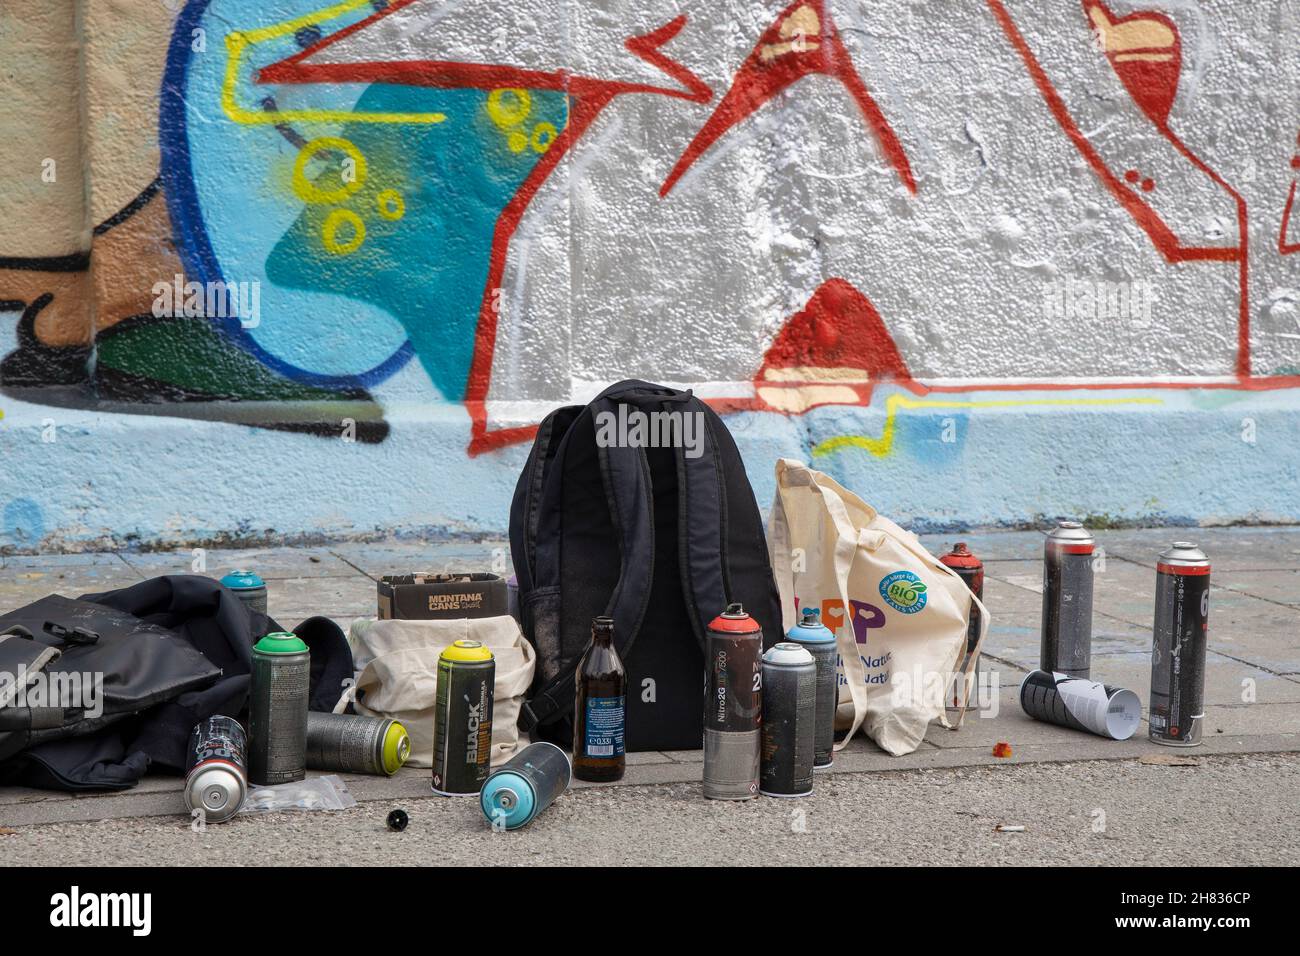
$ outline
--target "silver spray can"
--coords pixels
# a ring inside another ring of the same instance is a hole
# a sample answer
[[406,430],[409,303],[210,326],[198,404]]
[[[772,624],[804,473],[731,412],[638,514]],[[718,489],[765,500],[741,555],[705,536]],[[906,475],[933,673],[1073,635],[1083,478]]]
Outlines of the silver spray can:
[[310,653],[305,643],[293,633],[279,632],[266,635],[253,648],[249,735],[250,739],[249,778],[252,784],[260,786],[294,782],[305,778],[309,683],[310,677]]
[[1040,670],[1050,673],[1061,673],[1071,677],[1089,678],[1092,623],[1094,537],[1076,521],[1062,521],[1047,535],[1044,554]]
[[760,792],[766,796],[791,798],[811,795],[813,787],[813,770],[817,717],[817,666],[808,650],[795,642],[780,642],[763,655],[763,706]]
[[762,685],[762,630],[738,602],[711,622],[706,632],[705,660],[704,743],[703,793],[709,799],[744,800],[756,797],[759,791]]
[[231,819],[241,807],[247,794],[247,738],[243,727],[233,718],[218,715],[205,719],[195,726],[191,734],[186,762],[186,778],[183,793],[186,806],[192,814],[201,813],[204,823],[220,823]]
[[309,712],[307,723],[307,740],[306,763],[309,768],[340,772],[392,776],[404,765],[410,754],[410,739],[403,724],[389,718],[317,712]]
[[1157,566],[1151,676],[1149,734],[1152,741],[1163,745],[1190,747],[1201,743],[1204,715],[1204,679],[1207,648],[1210,575],[1210,563],[1206,555],[1191,542],[1177,542],[1159,555]]
[[1106,685],[1083,678],[1073,678],[1059,673],[1053,674],[1039,670],[1030,672],[1021,683],[1019,697],[1023,711],[1034,719],[1116,740],[1127,740],[1136,731],[1141,719],[1141,702],[1133,691]]
[[837,646],[834,634],[820,622],[820,612],[816,609],[804,608],[800,622],[787,632],[785,640],[802,645],[811,655],[816,667],[816,716],[814,736],[814,770],[828,769],[833,764],[835,715],[838,703]]

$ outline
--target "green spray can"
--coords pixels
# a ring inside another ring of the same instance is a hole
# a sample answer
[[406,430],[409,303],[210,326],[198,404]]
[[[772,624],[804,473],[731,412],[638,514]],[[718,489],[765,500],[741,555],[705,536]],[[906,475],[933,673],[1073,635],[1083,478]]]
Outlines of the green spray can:
[[310,653],[306,644],[293,633],[277,632],[266,635],[253,648],[249,736],[249,778],[252,785],[263,786],[292,782],[305,779],[310,670]]

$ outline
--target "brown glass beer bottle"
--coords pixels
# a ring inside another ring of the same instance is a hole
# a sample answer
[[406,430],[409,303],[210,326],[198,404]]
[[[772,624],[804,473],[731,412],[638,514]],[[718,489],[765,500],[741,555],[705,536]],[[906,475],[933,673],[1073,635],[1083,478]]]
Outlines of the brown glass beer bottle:
[[613,643],[613,619],[604,616],[593,619],[591,642],[580,661],[575,675],[576,693],[574,724],[573,775],[584,781],[612,782],[622,778],[625,767],[624,751],[626,672]]

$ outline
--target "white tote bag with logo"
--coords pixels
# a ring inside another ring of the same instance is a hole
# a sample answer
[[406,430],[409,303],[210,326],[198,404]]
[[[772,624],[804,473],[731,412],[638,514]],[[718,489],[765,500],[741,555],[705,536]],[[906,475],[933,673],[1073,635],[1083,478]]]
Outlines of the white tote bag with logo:
[[[835,633],[840,658],[839,703],[835,727],[849,730],[845,743],[861,728],[883,749],[893,755],[909,754],[919,746],[933,718],[950,727],[944,708],[955,680],[962,700],[956,727],[961,725],[972,682],[971,677],[990,618],[959,576],[931,554],[914,535],[897,526],[827,476],[793,459],[781,459],[776,464],[777,490],[767,529],[770,557],[781,600],[784,630],[794,626],[803,607],[821,610],[823,623]],[[972,605],[981,609],[979,642],[959,675],[956,671],[964,654]]]

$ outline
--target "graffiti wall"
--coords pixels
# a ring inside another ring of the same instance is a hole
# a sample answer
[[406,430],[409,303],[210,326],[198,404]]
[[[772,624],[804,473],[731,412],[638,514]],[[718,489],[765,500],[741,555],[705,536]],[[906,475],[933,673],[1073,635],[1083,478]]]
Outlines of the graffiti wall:
[[513,483],[537,422],[556,405],[586,401],[609,382],[631,377],[689,386],[727,415],[762,500],[776,455],[804,456],[914,528],[1027,523],[1066,513],[1101,521],[1300,521],[1300,104],[1300,8],[1286,0],[909,0],[68,0],[58,5],[8,0],[0,7],[0,501],[0,549],[348,535],[503,531]]

